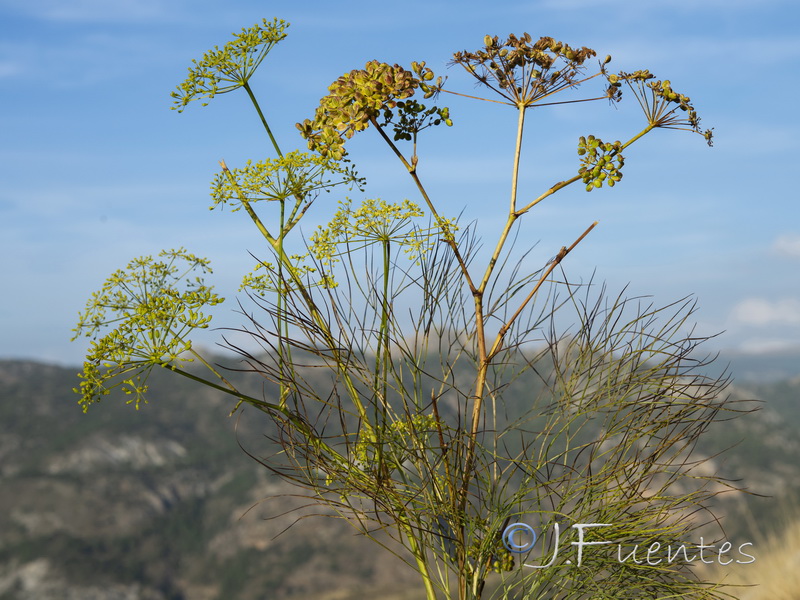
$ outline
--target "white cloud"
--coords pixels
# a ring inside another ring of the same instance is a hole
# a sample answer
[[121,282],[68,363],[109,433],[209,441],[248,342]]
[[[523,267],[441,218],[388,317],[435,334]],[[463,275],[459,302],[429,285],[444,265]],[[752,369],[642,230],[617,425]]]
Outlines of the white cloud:
[[800,259],[800,234],[786,234],[778,237],[772,245],[772,251],[777,254],[784,257]]
[[786,298],[775,300],[770,300],[762,298],[748,298],[738,303],[731,312],[731,317],[735,322],[746,325],[762,326],[769,325],[800,325],[800,299]]
[[738,350],[745,354],[767,354],[780,353],[797,352],[798,348],[798,341],[794,339],[768,338],[758,338],[745,341],[739,346]]

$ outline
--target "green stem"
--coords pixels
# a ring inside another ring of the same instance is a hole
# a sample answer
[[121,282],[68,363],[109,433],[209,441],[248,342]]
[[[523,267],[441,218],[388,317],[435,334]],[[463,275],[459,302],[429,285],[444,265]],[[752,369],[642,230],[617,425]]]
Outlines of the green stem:
[[263,223],[255,212],[246,196],[241,190],[235,177],[226,164],[224,160],[220,160],[219,162],[226,176],[236,191],[238,199],[261,234],[270,244],[275,245],[275,239]]
[[378,463],[383,469],[383,441],[385,433],[388,404],[388,381],[390,366],[389,361],[390,357],[389,346],[389,285],[390,263],[390,240],[386,239],[382,242],[383,264],[382,280],[383,288],[381,294],[381,321],[379,327],[375,362],[373,390],[376,400],[374,407],[375,426],[379,429],[381,442],[376,449],[378,454]]
[[655,124],[651,123],[646,127],[639,133],[633,137],[621,146],[621,150],[626,148],[658,126]]
[[[536,199],[518,211],[514,210],[515,198],[512,194],[512,209],[480,286],[475,292],[475,309],[479,363],[473,395],[472,421],[466,450],[464,474],[462,480],[460,494],[460,510],[465,510],[475,457],[475,453],[486,379],[491,361],[500,349],[505,334],[524,308],[534,296],[545,279],[561,261],[591,230],[597,223],[592,224],[567,250],[565,246],[543,276],[515,313],[503,327],[496,338],[491,350],[487,352],[485,342],[484,319],[482,301],[483,293],[510,232],[511,227],[517,218],[528,211],[534,206],[557,191],[581,179],[580,174],[572,178],[558,183]],[[626,148],[653,129],[654,125],[650,124],[639,133],[621,147]],[[518,166],[518,153],[521,146],[522,122],[518,128],[517,151],[514,164]],[[515,181],[511,189],[516,193]],[[518,173],[515,167],[514,176]]]
[[555,184],[545,192],[528,204],[516,212],[516,216],[520,216],[528,211],[537,204],[558,191],[577,181],[581,180],[581,175],[577,175],[567,180],[562,181]]
[[[277,315],[278,343],[278,360],[282,372],[285,364],[291,365],[291,357],[290,350],[283,341],[288,334],[288,327],[284,317],[286,298],[285,282],[283,277],[284,259],[278,262],[278,288]],[[280,256],[285,257],[283,249],[283,241],[287,230],[285,226],[285,200],[281,200],[280,219],[278,238],[274,239],[268,232],[248,202],[242,199],[242,194],[238,194],[242,203],[249,215],[261,232],[274,247]],[[278,156],[284,157],[279,145],[275,138],[255,96],[247,81],[245,81],[243,86],[258,114],[264,128]],[[288,387],[281,379],[280,384],[280,404],[284,407],[289,391]],[[233,177],[224,165],[223,166],[233,182]],[[299,202],[300,198],[295,196]]]
[[518,185],[521,151],[524,130],[525,106],[520,104],[519,109],[518,123],[514,157],[512,172],[510,208],[508,217],[503,230],[500,235],[493,254],[487,266],[486,270],[479,286],[478,291],[482,293],[485,291],[500,255],[511,231],[512,227],[519,215],[516,211],[516,203],[518,192]]
[[236,389],[234,385],[231,383],[223,376],[194,349],[190,349],[191,354],[197,358],[200,362],[228,387],[232,390]]
[[244,82],[243,86],[255,108],[268,135],[277,154],[282,157],[283,155],[277,142],[257,101],[250,87],[248,82]]
[[388,361],[390,356],[389,349],[389,285],[390,263],[390,240],[384,240],[382,245],[383,257],[383,274],[382,279],[383,286],[381,302],[381,319],[378,336],[375,371],[375,381],[374,385],[376,393],[382,394],[382,400],[381,404],[384,408],[384,413],[388,400],[388,378],[389,366]]
[[562,261],[590,232],[599,222],[595,221],[574,241],[570,247],[565,247],[561,250],[543,273],[539,280],[531,291],[523,301],[515,312],[504,324],[499,331],[491,349],[488,353],[487,359],[491,361],[497,353],[501,350],[504,337],[508,331],[527,305],[534,297],[543,283],[552,272]]
[[[201,377],[188,372],[170,363],[159,363],[159,366],[216,390],[220,391],[238,398],[240,402],[237,407],[243,402],[247,402],[248,404],[280,413],[287,417],[291,416],[286,410],[277,405],[245,395],[239,391],[231,384],[226,380],[217,374],[213,368],[209,367],[226,385],[220,385]],[[207,366],[206,361],[201,361]]]
[[517,189],[518,185],[520,158],[524,127],[524,123],[526,107],[523,105],[519,106],[518,124],[514,159],[512,171],[512,181],[510,207],[510,214],[515,213],[516,209]]
[[306,286],[295,269],[290,258],[274,239],[273,244],[278,260],[285,266],[292,283],[300,294],[314,322],[319,328],[324,337],[327,348],[331,351],[331,355],[338,367],[339,373],[342,377],[349,396],[359,414],[360,424],[367,430],[368,442],[375,442],[376,438],[374,429],[369,421],[367,412],[361,400],[351,375],[348,371],[338,344],[331,330],[330,325],[322,314]]
[[[331,447],[303,420],[284,407],[249,396],[237,390],[233,385],[226,381],[226,387],[188,372],[169,363],[157,363],[161,367],[211,388],[233,396],[239,399],[239,404],[246,402],[259,409],[268,411],[274,414],[279,414],[289,422],[305,437],[309,444],[313,444],[320,451],[326,452],[331,459],[343,468],[347,468],[352,470],[352,466],[345,457]],[[363,473],[358,473],[361,483],[365,484]]]
[[[291,365],[290,349],[286,347],[286,355],[284,355],[285,338],[288,337],[288,327],[284,317],[286,298],[286,292],[285,283],[283,275],[283,262],[278,262],[277,314],[278,346],[278,356],[279,366],[282,374],[288,358],[288,364]],[[285,233],[285,199],[280,199],[280,209],[279,234],[276,241],[279,253],[283,254],[283,244]],[[282,376],[279,383],[279,402],[281,406],[285,407],[287,398],[289,393],[289,389],[284,382]]]
[[507,241],[512,227],[517,218],[516,207],[521,151],[524,132],[525,105],[521,104],[517,106],[519,113],[512,174],[509,216],[478,288],[474,291],[475,313],[479,366],[472,397],[472,416],[465,459],[465,468],[460,490],[460,510],[465,510],[475,457],[475,451],[488,371],[494,355],[487,353],[486,343],[485,318],[483,311],[483,296],[500,255]]
[[237,196],[248,214],[259,230],[272,247],[279,261],[286,269],[287,273],[301,295],[309,310],[314,321],[323,333],[326,343],[331,351],[335,361],[340,365],[340,373],[344,380],[348,393],[358,412],[362,425],[366,428],[371,441],[375,438],[374,431],[369,422],[367,413],[360,399],[352,379],[340,359],[341,355],[329,325],[317,307],[310,293],[294,267],[289,256],[286,255],[281,243],[270,234],[250,205],[245,195],[241,191],[235,178],[226,165],[224,161],[220,161],[221,166],[232,184],[237,191]]
[[423,581],[426,593],[426,600],[436,600],[437,598],[425,556],[424,549],[414,535],[414,533],[404,514],[398,515],[398,523],[405,531],[409,544],[412,555],[413,555]]
[[[416,165],[408,162],[403,155],[373,117],[370,121],[384,140],[389,146],[408,171],[430,211],[437,221],[441,219],[416,172]],[[455,240],[451,239],[444,240],[452,249],[467,283],[472,293],[475,293],[476,289],[473,284],[472,279],[467,268],[466,263],[461,255]]]
[[390,309],[389,294],[390,252],[390,241],[386,240],[383,245],[383,288],[382,317],[380,331],[383,342],[383,369],[384,373],[383,382],[383,387],[384,403],[388,402],[388,382],[389,360],[390,356],[389,347],[389,313]]

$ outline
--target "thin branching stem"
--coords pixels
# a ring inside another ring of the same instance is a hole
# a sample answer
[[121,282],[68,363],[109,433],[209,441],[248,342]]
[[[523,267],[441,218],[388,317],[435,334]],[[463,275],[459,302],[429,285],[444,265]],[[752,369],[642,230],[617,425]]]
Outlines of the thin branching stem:
[[560,265],[563,260],[591,231],[599,223],[594,221],[569,247],[563,247],[550,263],[542,274],[539,280],[514,313],[504,324],[500,329],[498,333],[491,349],[488,354],[487,359],[492,360],[501,350],[506,334],[536,295],[542,285],[547,279],[556,267]]
[[520,105],[518,108],[518,121],[515,147],[512,170],[511,185],[511,194],[509,214],[513,215],[516,211],[517,190],[518,186],[520,162],[522,144],[524,128],[526,106]]
[[274,136],[268,123],[251,88],[248,81],[245,81],[242,86],[244,88],[248,95],[257,112],[263,126],[277,154],[282,157],[283,154],[277,141]]
[[[371,122],[384,140],[389,146],[408,171],[431,213],[438,222],[441,218],[435,206],[431,200],[416,171],[416,166],[409,163],[393,142],[386,134],[382,127],[378,124],[376,119],[372,117]],[[450,246],[458,262],[466,282],[472,292],[475,293],[475,288],[465,261],[455,240],[449,237],[443,240]]]

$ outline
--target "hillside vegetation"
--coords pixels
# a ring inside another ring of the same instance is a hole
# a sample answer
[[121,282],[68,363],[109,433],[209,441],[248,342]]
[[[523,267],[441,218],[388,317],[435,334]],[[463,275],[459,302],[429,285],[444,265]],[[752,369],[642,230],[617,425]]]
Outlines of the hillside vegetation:
[[[281,598],[343,600],[378,597],[393,600],[416,599],[413,572],[397,569],[397,561],[335,519],[297,519],[298,499],[245,452],[266,453],[266,420],[252,409],[229,419],[230,401],[186,382],[156,374],[154,402],[138,411],[110,398],[102,409],[83,415],[72,392],[77,369],[20,361],[0,361],[0,600],[181,600]],[[800,379],[731,391],[739,398],[760,397],[766,401],[763,411],[721,424],[709,432],[698,451],[710,457],[729,445],[736,448],[712,461],[724,477],[742,480],[751,491],[772,496],[768,499],[739,493],[720,496],[718,508],[728,539],[741,540],[770,529],[782,500],[794,497],[800,480],[800,443],[798,439]],[[730,581],[781,584],[790,591],[742,591],[741,598],[799,598],[798,581],[774,575],[783,567],[791,576],[800,547],[800,524],[785,528],[786,536],[754,540],[757,563],[725,571]]]

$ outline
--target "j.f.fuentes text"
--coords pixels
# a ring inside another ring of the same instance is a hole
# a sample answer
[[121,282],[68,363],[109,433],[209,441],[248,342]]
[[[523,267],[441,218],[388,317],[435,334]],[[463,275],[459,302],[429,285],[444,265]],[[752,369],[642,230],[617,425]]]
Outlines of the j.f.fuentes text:
[[[726,540],[715,544],[706,544],[701,536],[699,544],[666,544],[656,541],[644,546],[637,544],[630,546],[617,545],[617,559],[619,563],[631,562],[653,566],[672,563],[680,560],[690,563],[698,559],[703,563],[710,564],[716,562],[722,565],[735,564],[748,564],[755,561],[755,557],[745,551],[754,544],[748,542],[735,546]],[[577,523],[571,526],[577,533],[577,541],[570,542],[575,554],[574,558],[563,562],[568,565],[581,566],[586,551],[591,547],[611,545],[615,543],[608,540],[586,541],[586,532],[590,529],[611,526],[604,523]],[[504,542],[507,549],[518,554],[529,552],[535,544],[536,535],[530,526],[520,523],[507,526],[503,535]],[[560,550],[560,525],[555,523],[552,543],[553,551],[545,564],[546,557],[542,556],[542,564],[532,564],[524,563],[524,566],[538,569],[550,567],[556,563]]]

